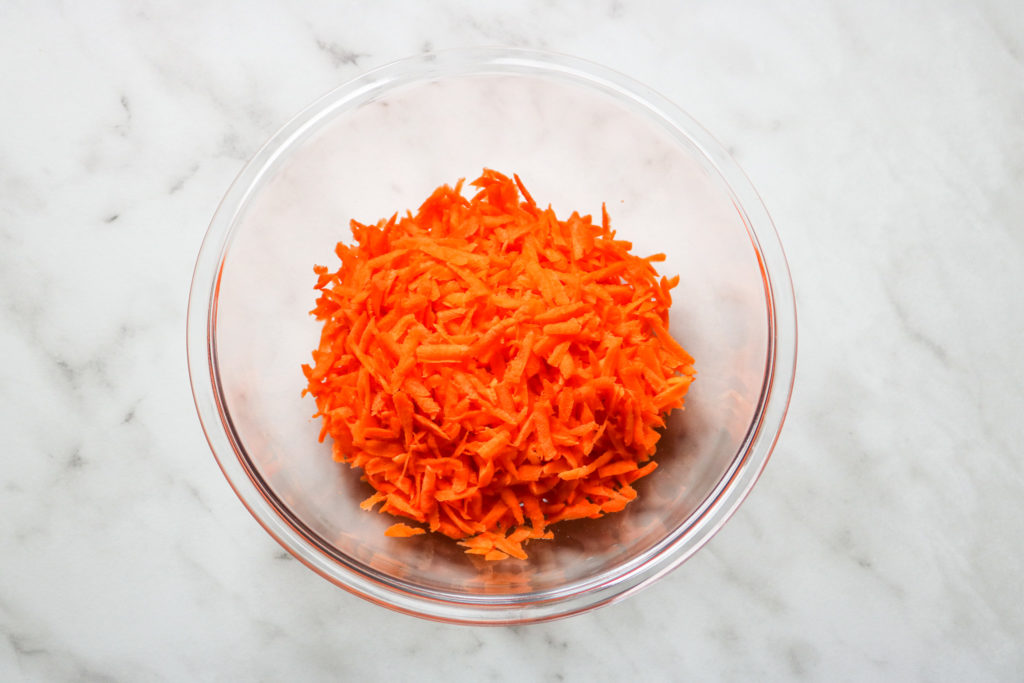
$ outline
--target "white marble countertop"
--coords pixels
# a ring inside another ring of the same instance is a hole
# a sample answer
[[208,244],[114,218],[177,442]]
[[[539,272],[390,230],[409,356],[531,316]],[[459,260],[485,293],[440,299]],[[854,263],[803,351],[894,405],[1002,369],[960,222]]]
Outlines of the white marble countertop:
[[[1024,304],[1024,14],[1018,2],[933,3],[913,8],[836,1],[767,8],[761,2],[446,3],[8,3],[0,12],[0,453],[0,680],[172,680],[1019,680],[1024,670],[1024,418]],[[194,258],[216,204],[246,159],[279,126],[316,96],[374,66],[424,50],[473,45],[510,45],[552,49],[601,62],[652,86],[682,106],[726,143],[759,189],[787,249],[798,297],[801,343],[796,387],[788,421],[771,462],[749,500],[708,546],[669,577],[622,603],[564,621],[512,629],[444,626],[390,612],[341,591],[289,558],[241,507],[209,453],[191,401],[184,349],[185,306]]]

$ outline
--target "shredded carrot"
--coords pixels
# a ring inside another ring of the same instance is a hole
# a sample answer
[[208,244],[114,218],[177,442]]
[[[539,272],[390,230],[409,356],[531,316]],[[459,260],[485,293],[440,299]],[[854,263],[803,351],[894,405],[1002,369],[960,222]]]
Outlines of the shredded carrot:
[[403,523],[395,523],[388,528],[385,532],[385,535],[392,537],[409,537],[426,533],[426,532],[423,528],[413,527]]
[[669,292],[679,280],[660,277],[651,263],[664,260],[662,253],[642,258],[631,254],[631,243],[617,239],[603,205],[600,224],[576,213],[562,222],[550,207],[541,210],[520,179],[485,169],[470,200],[462,195],[463,182],[437,188],[416,212],[368,224],[350,221],[356,246],[336,245],[340,268],[314,267],[319,296],[312,314],[323,323],[319,347],[303,370],[323,423],[320,438],[332,437],[334,458],[360,470],[375,492],[360,505],[417,522],[392,524],[385,535],[401,538],[435,531],[460,541],[468,553],[488,560],[525,559],[524,542],[554,537],[548,527],[556,522],[619,512],[638,495],[632,484],[658,467],[653,458],[667,412],[681,408],[695,373],[691,356],[668,333]]

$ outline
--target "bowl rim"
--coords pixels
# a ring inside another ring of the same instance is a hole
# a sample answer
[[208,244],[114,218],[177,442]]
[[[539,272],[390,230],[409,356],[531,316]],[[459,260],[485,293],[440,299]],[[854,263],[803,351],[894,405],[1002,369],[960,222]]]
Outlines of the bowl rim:
[[[504,48],[471,48],[433,52],[395,61],[367,72],[317,99],[277,131],[244,166],[217,207],[198,253],[189,294],[186,328],[186,347],[191,387],[199,420],[212,453],[232,489],[253,517],[286,551],[325,579],[367,600],[404,613],[450,623],[481,624],[529,623],[569,616],[621,600],[672,571],[710,540],[744,501],[763,470],[779,437],[793,390],[797,348],[797,324],[794,294],[787,261],[769,214],[749,179],[724,149],[702,126],[664,96],[620,73],[582,59],[544,51]],[[216,316],[223,264],[235,233],[234,226],[261,179],[275,170],[288,153],[337,113],[354,108],[395,87],[447,77],[473,74],[537,75],[587,86],[612,96],[648,117],[680,142],[702,154],[706,163],[719,175],[751,239],[763,280],[768,328],[764,379],[754,417],[732,463],[706,498],[685,523],[640,555],[601,573],[543,594],[491,595],[457,595],[425,588],[380,573],[337,553],[291,513],[251,465],[233,425],[219,381],[216,339]]]

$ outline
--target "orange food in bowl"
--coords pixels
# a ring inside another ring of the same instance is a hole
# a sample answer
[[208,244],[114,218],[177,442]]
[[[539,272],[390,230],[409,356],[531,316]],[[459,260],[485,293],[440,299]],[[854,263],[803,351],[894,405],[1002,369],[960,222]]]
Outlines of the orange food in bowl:
[[417,211],[369,225],[350,222],[356,246],[338,244],[339,269],[316,266],[318,298],[313,313],[323,324],[319,347],[303,370],[322,421],[321,440],[331,436],[334,458],[359,469],[376,492],[361,503],[419,524],[394,523],[385,533],[398,538],[439,531],[487,560],[527,557],[522,545],[530,539],[551,539],[550,524],[620,511],[638,495],[632,484],[658,467],[653,457],[666,413],[681,407],[695,372],[691,356],[667,333],[671,291],[679,279],[660,277],[652,264],[665,256],[637,257],[628,241],[617,240],[604,209],[600,226],[576,213],[561,221],[550,207],[541,210],[519,179],[485,169],[470,200],[462,195],[463,181],[436,189]]

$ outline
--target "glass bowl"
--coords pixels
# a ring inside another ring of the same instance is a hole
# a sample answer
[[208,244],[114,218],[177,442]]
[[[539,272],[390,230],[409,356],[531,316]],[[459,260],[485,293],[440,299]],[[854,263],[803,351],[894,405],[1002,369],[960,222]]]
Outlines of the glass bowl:
[[[324,96],[287,124],[249,162],[227,193],[213,219],[197,259],[188,308],[187,351],[194,399],[209,444],[229,484],[259,523],[291,554],[329,581],[371,601],[410,614],[451,622],[485,624],[539,621],[574,614],[621,599],[674,569],[706,543],[743,501],[765,465],[785,417],[794,375],[797,346],[794,298],[785,258],[769,216],[748,180],[719,144],[687,115],[653,91],[615,72],[573,58],[520,50],[483,49],[442,52],[401,61],[368,73]],[[300,369],[319,339],[319,325],[308,313],[315,303],[313,264],[338,266],[332,250],[339,240],[350,241],[349,218],[367,222],[418,206],[437,185],[475,178],[484,167],[519,176],[541,205],[551,204],[561,218],[576,210],[598,216],[605,201],[614,227],[642,255],[665,252],[659,273],[681,276],[670,314],[672,333],[696,359],[697,376],[682,411],[673,412],[657,450],[658,470],[638,483],[639,498],[617,514],[554,525],[555,540],[529,543],[529,560],[484,561],[436,533],[403,539],[383,535],[395,518],[361,510],[357,504],[372,492],[355,471],[332,460],[329,444],[317,442],[320,427]]]

